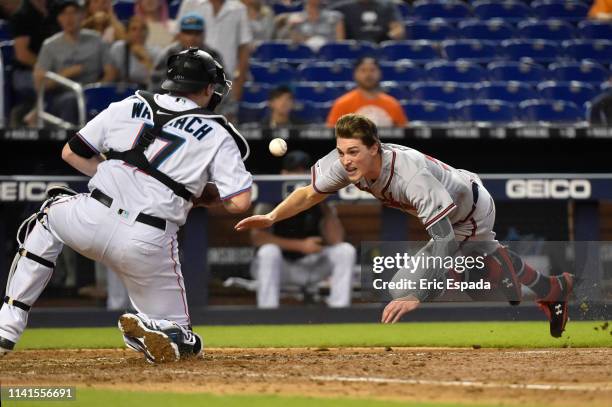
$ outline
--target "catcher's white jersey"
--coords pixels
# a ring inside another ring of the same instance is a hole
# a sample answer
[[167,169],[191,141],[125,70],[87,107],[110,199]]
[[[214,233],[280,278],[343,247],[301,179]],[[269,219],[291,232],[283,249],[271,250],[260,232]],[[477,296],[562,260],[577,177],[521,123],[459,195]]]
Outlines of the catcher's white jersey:
[[[382,167],[380,175],[374,182],[363,178],[354,184],[360,189],[369,192],[386,206],[394,207],[418,217],[427,229],[447,214],[452,224],[460,222],[472,211],[473,202],[471,185],[473,181],[481,183],[477,175],[468,171],[456,169],[416,150],[400,145],[382,143]],[[312,168],[312,185],[318,193],[332,193],[352,183],[339,159],[338,150],[334,150],[319,160]]]
[[[201,115],[177,117],[165,125],[162,134],[145,152],[148,160],[161,171],[176,181],[185,185],[188,190],[196,196],[201,194],[206,183],[210,181],[216,184],[223,200],[251,188],[252,176],[245,168],[238,148],[232,136],[218,123]],[[183,225],[193,204],[176,195],[165,185],[134,167],[119,160],[109,160],[100,164],[96,173],[89,183],[90,190],[97,188],[115,199],[125,208],[159,217]],[[112,104],[87,124],[78,134],[96,153],[103,153],[111,150],[124,151],[133,147],[137,139],[147,126],[153,126],[152,115],[147,105],[135,95],[122,101]],[[167,95],[155,95],[155,102],[162,107],[174,111],[183,111],[199,107],[194,102],[186,98]]]

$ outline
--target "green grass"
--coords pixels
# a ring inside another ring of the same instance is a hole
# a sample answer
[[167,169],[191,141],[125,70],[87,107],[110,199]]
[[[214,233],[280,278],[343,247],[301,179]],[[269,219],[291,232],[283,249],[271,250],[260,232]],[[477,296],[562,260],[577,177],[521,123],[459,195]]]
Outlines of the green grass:
[[[202,335],[207,347],[319,347],[384,346],[469,347],[476,344],[485,347],[511,348],[578,347],[612,347],[612,336],[609,331],[595,330],[602,323],[594,321],[588,322],[570,322],[562,338],[558,339],[549,336],[547,322],[517,322],[403,323],[394,325],[366,324],[281,325],[225,326],[199,326],[194,329]],[[27,329],[17,349],[96,348],[108,348],[123,347],[123,341],[117,328],[80,328],[44,329]]]
[[[247,405],[251,407],[340,407],[465,407],[469,406],[492,407],[488,405],[407,402],[370,400],[365,399],[297,397],[258,395],[224,395],[220,396],[203,393],[172,393],[96,390],[77,388],[76,393],[76,401],[52,402],[51,406],[72,406],[105,407],[109,405],[115,407],[127,406],[131,407],[140,406],[184,407],[186,406],[243,407]],[[50,405],[48,401],[32,402],[22,402],[5,402],[7,406],[15,405],[20,407]]]

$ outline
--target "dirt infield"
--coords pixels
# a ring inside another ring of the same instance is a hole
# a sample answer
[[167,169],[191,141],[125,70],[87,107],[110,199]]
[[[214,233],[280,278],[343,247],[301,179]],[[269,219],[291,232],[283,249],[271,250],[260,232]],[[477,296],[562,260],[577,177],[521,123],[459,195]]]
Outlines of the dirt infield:
[[146,363],[141,355],[129,350],[106,349],[98,350],[48,350],[16,351],[0,361],[0,379],[3,385],[72,385],[99,388],[185,392],[205,392],[217,394],[271,394],[451,402],[473,402],[509,405],[568,406],[608,406],[612,396],[612,349],[548,349],[528,350],[409,348],[353,348],[331,349],[324,348],[294,349],[225,349],[207,349],[203,359],[153,366]]

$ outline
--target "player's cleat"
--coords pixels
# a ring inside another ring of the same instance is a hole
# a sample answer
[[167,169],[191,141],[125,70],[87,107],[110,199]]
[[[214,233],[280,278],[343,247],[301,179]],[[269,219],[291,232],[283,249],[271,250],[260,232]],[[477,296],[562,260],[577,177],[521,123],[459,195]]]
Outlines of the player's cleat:
[[5,338],[1,337],[0,338],[0,357],[1,357],[12,351],[14,349],[15,343]]
[[127,347],[137,352],[144,353],[146,361],[150,363],[154,363],[154,359],[147,349],[144,344],[139,338],[127,336],[128,335],[123,335],[124,342]]
[[559,282],[561,286],[561,291],[560,298],[554,301],[545,301],[541,300],[537,301],[538,306],[541,308],[546,315],[550,323],[550,335],[557,338],[561,337],[568,320],[568,301],[573,289],[575,278],[572,274],[565,272],[559,277]]
[[[139,315],[127,313],[122,315],[119,319],[118,325],[123,334],[128,337],[131,343],[128,347],[143,352],[148,361],[155,363],[179,361],[180,355],[178,345],[163,331],[163,327],[156,321],[146,319]],[[169,327],[173,324],[169,321],[161,321],[164,323],[168,322]]]

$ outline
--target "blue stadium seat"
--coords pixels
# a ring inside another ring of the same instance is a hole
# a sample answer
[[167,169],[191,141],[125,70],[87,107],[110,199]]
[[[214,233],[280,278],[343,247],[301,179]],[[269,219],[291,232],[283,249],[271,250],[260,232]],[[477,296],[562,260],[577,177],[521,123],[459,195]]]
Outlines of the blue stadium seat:
[[451,62],[447,61],[436,61],[426,65],[425,69],[430,79],[437,81],[464,82],[472,82],[470,83],[480,82],[487,79],[488,76],[486,70],[476,64],[465,61],[455,61]]
[[456,118],[462,121],[475,122],[507,123],[515,121],[517,117],[515,108],[513,104],[499,100],[481,100],[477,101],[466,101],[460,102],[455,105],[455,112]]
[[0,51],[2,54],[2,58],[4,69],[5,71],[12,69],[14,62],[15,57],[14,52],[14,43],[13,39],[8,41],[0,41]]
[[296,1],[286,2],[278,0],[279,1],[273,1],[271,5],[275,15],[285,13],[302,11],[304,7],[303,1]]
[[268,100],[268,96],[272,86],[267,84],[247,82],[243,88],[242,101],[251,104],[264,102]]
[[314,63],[310,63],[301,65],[298,70],[298,74],[301,81],[310,82],[347,82],[353,80],[353,67],[347,64],[328,62],[318,62]]
[[339,60],[346,60],[353,61],[365,56],[376,56],[377,50],[376,45],[371,43],[352,40],[346,40],[344,41],[328,42],[321,47],[318,52],[318,58],[323,61],[337,62]]
[[292,82],[297,79],[295,70],[290,65],[283,63],[271,63],[251,62],[249,68],[254,82],[270,84],[287,84]]
[[395,2],[395,4],[399,11],[402,18],[402,19],[406,19],[410,17],[412,11],[411,10],[411,6],[404,2]]
[[384,81],[381,84],[381,88],[384,92],[400,101],[405,100],[409,100],[411,97],[411,93],[409,89],[410,83],[406,82]]
[[441,18],[458,20],[466,18],[471,15],[471,11],[470,7],[461,1],[453,0],[440,1],[424,0],[416,1],[413,5],[413,14],[417,19],[428,20],[435,18]]
[[289,41],[267,41],[261,43],[255,50],[253,53],[252,58],[263,62],[273,62],[302,63],[314,59],[314,52],[307,45],[293,43]]
[[514,81],[509,82],[498,82],[484,83],[476,87],[475,95],[477,99],[500,100],[511,103],[518,103],[526,100],[535,99],[539,97],[537,92],[532,87],[525,83]]
[[254,103],[244,102],[240,102],[238,109],[238,120],[240,124],[247,123],[257,123],[261,122],[263,118],[266,114],[269,108],[268,107],[267,102]]
[[380,54],[381,59],[389,61],[395,61],[403,59],[408,59],[414,62],[427,62],[436,59],[440,57],[433,43],[426,40],[406,40],[404,41],[386,41],[381,43]]
[[411,87],[411,94],[414,100],[423,101],[432,101],[450,104],[473,98],[473,91],[471,86],[462,83],[450,82],[431,82],[429,83],[418,83]]
[[491,80],[500,81],[519,81],[537,83],[548,79],[548,74],[545,68],[538,64],[529,62],[503,61],[490,62],[487,67]]
[[433,102],[427,102],[410,101],[402,103],[402,106],[407,116],[410,123],[413,124],[416,122],[439,123],[447,123],[452,120],[451,111],[447,105],[443,103]]
[[381,61],[380,65],[382,73],[382,79],[386,81],[413,82],[426,80],[426,75],[423,69],[409,61],[405,60],[404,61],[392,62]]
[[483,20],[488,20],[496,18],[513,21],[519,21],[529,18],[532,14],[532,10],[523,1],[478,1],[473,4],[473,11],[476,18]]
[[428,40],[439,41],[458,37],[457,36],[457,32],[453,25],[450,24],[443,19],[436,18],[430,21],[420,20],[408,21],[405,23],[406,33],[406,38],[413,40]]
[[329,102],[333,101],[342,95],[347,91],[346,87],[341,85],[335,85],[332,83],[298,83],[294,88],[294,95],[296,100],[308,101],[321,103],[322,102]]
[[541,19],[558,18],[574,22],[577,22],[586,18],[588,13],[589,7],[588,5],[580,1],[572,0],[545,0],[543,1],[536,1],[531,4],[532,7],[536,16]]
[[578,61],[587,59],[596,61],[603,64],[608,64],[612,63],[612,41],[608,40],[571,40],[562,42],[565,49],[566,55]]
[[113,3],[113,9],[118,19],[124,22],[128,20],[133,16],[134,12],[134,6],[135,2],[131,0],[119,0]]
[[85,102],[86,113],[88,120],[94,117],[99,113],[108,107],[109,103],[117,102],[133,95],[138,88],[138,85],[125,84],[93,83],[83,87]]
[[332,102],[317,102],[296,100],[294,107],[293,114],[307,124],[323,124],[326,120],[328,113],[331,108]]
[[168,0],[168,8],[169,18],[174,19],[176,19],[182,0]]
[[518,24],[518,35],[526,39],[541,39],[559,41],[573,39],[575,36],[575,31],[572,25],[563,20],[557,19],[548,19],[550,20],[530,21],[525,21]]
[[3,41],[10,40],[12,37],[9,27],[8,22],[6,21],[0,20],[0,42]]
[[599,84],[606,81],[612,74],[603,65],[590,61],[584,61],[580,62],[562,62],[551,64],[549,68],[552,78],[559,81],[573,81],[590,82],[595,84]]
[[459,36],[466,39],[487,40],[503,40],[512,38],[514,35],[514,27],[500,19],[493,19],[485,21],[475,20],[467,20],[459,23]]
[[478,63],[488,62],[495,59],[498,46],[495,42],[482,40],[475,40],[464,39],[460,40],[448,40],[442,42],[442,52],[448,60],[465,60]]
[[528,122],[567,123],[575,123],[585,120],[582,110],[573,103],[569,102],[541,100],[531,100],[520,103],[519,106],[521,120]]
[[592,84],[580,82],[562,82],[548,81],[538,85],[538,90],[544,99],[559,101],[567,101],[575,103],[577,106],[581,106],[586,102],[592,100],[599,93]]
[[604,39],[604,40],[612,38],[612,24],[608,21],[585,20],[580,22],[578,26],[579,35],[583,38],[588,39]]
[[526,58],[541,63],[550,63],[556,61],[561,54],[560,50],[556,42],[544,40],[524,40],[513,39],[503,41],[502,46],[509,60],[519,61]]

